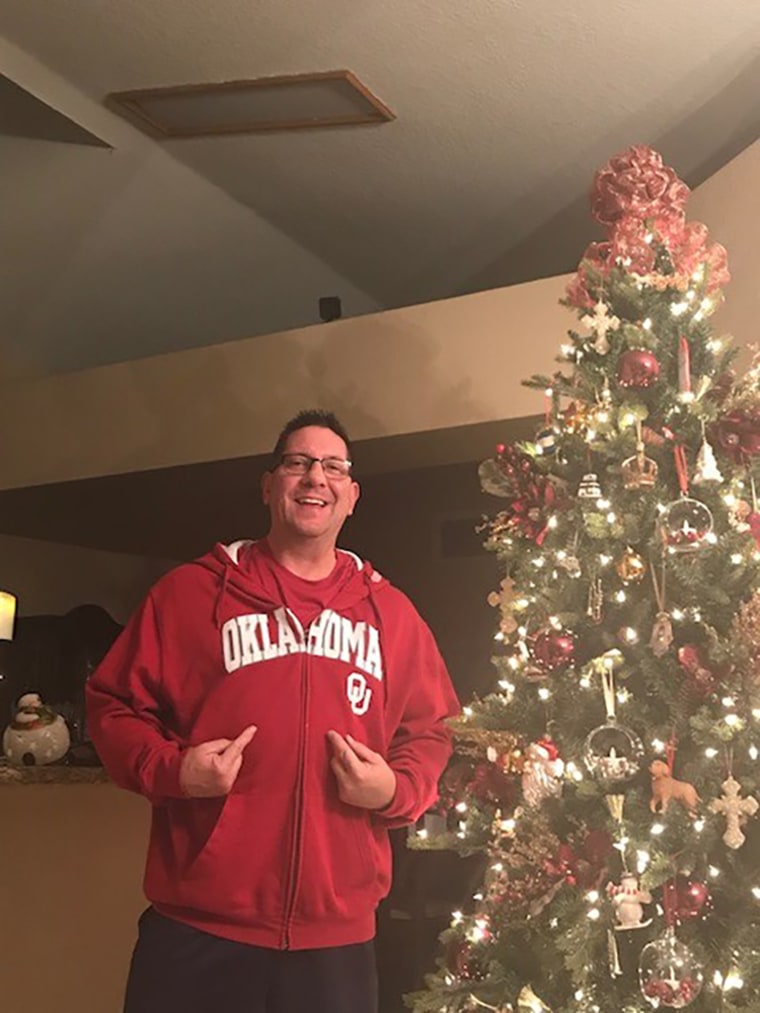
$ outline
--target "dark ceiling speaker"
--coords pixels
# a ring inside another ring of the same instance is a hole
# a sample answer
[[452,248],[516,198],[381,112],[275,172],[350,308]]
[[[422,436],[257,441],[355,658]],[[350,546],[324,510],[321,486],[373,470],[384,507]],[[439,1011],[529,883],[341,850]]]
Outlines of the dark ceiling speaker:
[[342,310],[341,299],[337,296],[326,296],[319,298],[319,315],[322,322],[328,322],[342,318]]

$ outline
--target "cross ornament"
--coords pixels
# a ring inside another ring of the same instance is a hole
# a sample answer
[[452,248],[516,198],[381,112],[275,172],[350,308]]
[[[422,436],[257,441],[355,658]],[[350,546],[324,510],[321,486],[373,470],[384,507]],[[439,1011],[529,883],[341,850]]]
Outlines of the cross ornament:
[[620,325],[620,319],[614,315],[609,315],[609,307],[600,299],[595,303],[593,314],[587,314],[582,317],[580,322],[597,336],[593,347],[598,354],[606,355],[610,347],[606,332],[617,330]]
[[723,836],[724,844],[733,849],[738,849],[744,843],[746,838],[740,828],[746,821],[749,816],[753,816],[760,808],[758,801],[752,795],[742,799],[739,794],[741,785],[730,775],[722,784],[723,794],[720,798],[712,800],[709,805],[710,811],[724,816],[727,822],[726,830]]

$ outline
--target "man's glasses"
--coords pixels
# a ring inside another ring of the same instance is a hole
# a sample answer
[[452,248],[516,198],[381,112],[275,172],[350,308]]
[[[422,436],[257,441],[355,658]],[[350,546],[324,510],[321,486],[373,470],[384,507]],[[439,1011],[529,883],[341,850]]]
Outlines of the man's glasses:
[[285,453],[280,456],[278,464],[286,474],[302,476],[309,473],[314,464],[319,463],[326,477],[334,480],[349,478],[352,462],[338,457],[327,457],[319,458],[304,454],[290,453]]

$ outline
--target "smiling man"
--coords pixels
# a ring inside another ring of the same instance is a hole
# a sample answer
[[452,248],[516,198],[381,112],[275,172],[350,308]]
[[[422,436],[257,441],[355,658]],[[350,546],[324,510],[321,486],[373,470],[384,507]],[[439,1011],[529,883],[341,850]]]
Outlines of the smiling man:
[[217,546],[205,556],[170,572],[155,586],[88,684],[88,725],[102,759],[116,782],[149,798],[154,808],[144,888],[151,905],[142,916],[128,981],[125,1013],[372,1013],[378,1006],[373,945],[375,909],[391,884],[388,829],[412,822],[435,800],[437,782],[451,750],[445,722],[459,707],[432,635],[408,599],[366,562],[335,547],[340,530],[359,500],[347,433],[332,413],[314,410],[300,413],[281,431],[261,487],[271,516],[267,538]]

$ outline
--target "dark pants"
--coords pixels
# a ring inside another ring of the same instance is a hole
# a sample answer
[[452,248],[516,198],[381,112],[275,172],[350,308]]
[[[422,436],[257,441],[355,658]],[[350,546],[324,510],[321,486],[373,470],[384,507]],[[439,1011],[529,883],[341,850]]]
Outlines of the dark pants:
[[321,949],[284,951],[253,946],[223,939],[161,915],[150,908],[140,918],[138,939],[132,959],[126,994],[124,1013],[377,1013],[377,979],[373,942]]

